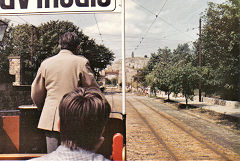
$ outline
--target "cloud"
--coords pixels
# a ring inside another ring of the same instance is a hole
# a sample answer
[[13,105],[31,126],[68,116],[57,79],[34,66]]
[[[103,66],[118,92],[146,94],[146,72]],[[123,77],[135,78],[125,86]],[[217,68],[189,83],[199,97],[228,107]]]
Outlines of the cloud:
[[[162,11],[161,9],[166,1],[148,0],[126,0],[126,55],[130,56],[132,51],[139,45],[138,49],[134,52],[136,56],[150,55],[152,52],[156,52],[158,48],[167,46],[172,49],[176,48],[179,43],[190,42],[196,40],[198,37],[198,24],[201,11],[202,13],[207,7],[208,0],[168,0]],[[29,22],[28,23],[37,26],[44,22],[47,22],[51,20],[67,20],[72,22],[84,31],[83,32],[96,40],[96,42],[101,43],[101,40],[97,26],[98,24],[105,46],[109,48],[115,52],[117,59],[121,58],[121,14],[119,13],[100,13],[95,15],[97,20],[97,24],[93,14],[79,14],[57,15],[23,16],[10,16],[5,18],[11,19],[16,24]],[[159,16],[148,32],[146,32],[156,17],[155,15],[161,10]],[[221,3],[226,0],[211,0],[215,3]],[[145,37],[141,44],[139,44],[142,38]]]

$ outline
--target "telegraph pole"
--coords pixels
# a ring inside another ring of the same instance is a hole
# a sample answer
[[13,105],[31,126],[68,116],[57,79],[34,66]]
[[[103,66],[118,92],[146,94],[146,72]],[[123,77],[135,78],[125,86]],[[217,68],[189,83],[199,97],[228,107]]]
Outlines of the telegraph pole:
[[[201,65],[202,61],[201,59],[202,55],[202,47],[201,49],[202,44],[200,43],[202,43],[201,36],[201,18],[200,16],[199,23],[199,68],[201,72],[202,63]],[[202,102],[201,95],[201,89],[202,91],[201,86],[202,86],[201,83],[201,78],[200,76],[199,83],[199,102]]]

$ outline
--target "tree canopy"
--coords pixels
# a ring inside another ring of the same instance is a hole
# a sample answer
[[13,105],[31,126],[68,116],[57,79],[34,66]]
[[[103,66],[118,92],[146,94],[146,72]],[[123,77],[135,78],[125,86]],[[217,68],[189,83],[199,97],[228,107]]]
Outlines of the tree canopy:
[[151,71],[145,76],[146,84],[154,90],[158,89],[162,91],[165,91],[168,96],[172,93],[179,94],[177,93],[182,93],[186,99],[186,103],[194,94],[194,91],[197,87],[199,79],[199,73],[198,68],[192,65],[192,61],[195,57],[187,44],[179,44],[177,48],[172,51],[166,47],[163,49],[159,48],[157,54],[152,54],[152,55],[146,69],[151,69],[151,65],[155,64]]
[[239,0],[230,0],[222,4],[209,3],[209,7],[203,17],[204,23],[202,33],[202,43],[203,67],[205,68],[204,72],[206,87],[213,86],[210,88],[214,88],[216,93],[218,93],[222,98],[234,100],[238,100],[240,91],[239,89],[240,63],[240,33],[239,29],[240,19],[240,4]]
[[1,49],[1,53],[5,53],[0,56],[1,63],[0,66],[0,73],[5,76],[0,82],[5,82],[9,81],[8,68],[8,63],[7,56],[11,55],[15,55],[20,56],[24,61],[24,67],[25,71],[31,71],[31,74],[25,75],[28,79],[25,80],[27,84],[31,83],[42,61],[48,57],[55,55],[60,51],[59,44],[59,40],[60,36],[66,32],[74,32],[78,35],[81,40],[79,52],[78,51],[77,55],[82,55],[89,59],[90,65],[96,75],[114,60],[114,53],[107,48],[103,45],[96,44],[95,40],[91,39],[86,35],[75,25],[71,22],[67,21],[50,21],[37,26],[37,27],[27,24],[15,26],[10,26],[5,34],[3,42],[3,46]]
[[160,47],[157,52],[152,54],[146,67],[144,67],[138,75],[141,76],[141,80],[144,84],[152,87],[152,89],[158,89],[164,91],[168,94],[172,93],[182,93],[186,98],[186,100],[190,98],[194,95],[194,90],[198,88],[198,83],[201,79],[201,87],[206,96],[216,96],[224,99],[233,100],[240,100],[240,29],[240,0],[228,0],[227,2],[220,4],[212,3],[211,1],[202,18],[203,22],[201,41],[202,54],[201,61],[202,65],[199,69],[199,52],[200,38],[193,43],[194,50],[191,50],[188,44],[179,44],[177,48],[172,51],[166,47],[162,49]]

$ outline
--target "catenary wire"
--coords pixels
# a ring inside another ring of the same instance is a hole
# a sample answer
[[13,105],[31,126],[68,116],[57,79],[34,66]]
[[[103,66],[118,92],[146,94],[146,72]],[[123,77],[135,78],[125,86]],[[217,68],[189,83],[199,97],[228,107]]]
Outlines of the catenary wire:
[[[150,10],[140,4],[134,0],[131,1],[133,1],[139,6],[147,11],[152,14],[156,16],[154,20],[146,31],[144,35],[141,39],[137,46],[135,47],[134,51],[136,51],[140,46],[143,41],[150,30],[157,19],[158,18],[158,16],[161,21],[162,21],[173,28],[177,31],[183,34],[193,40],[194,40],[193,37],[184,32],[180,30],[170,23],[168,22],[164,19],[160,17],[159,17],[159,15],[164,7],[165,7],[167,0],[166,0],[164,4],[158,13],[159,14],[155,14]],[[187,32],[191,30],[195,30],[197,28],[195,28],[187,30]]]
[[153,12],[142,5],[135,0],[131,0],[135,2],[133,3],[135,3],[140,7],[152,14],[156,16],[155,12],[154,14]]
[[102,35],[100,31],[97,19],[95,14],[94,12],[94,17],[98,30],[102,43],[103,43]]
[[[152,27],[153,25],[156,21],[159,15],[162,11],[166,4],[168,0],[165,0],[164,4],[163,5],[159,11],[158,14],[155,15],[155,19],[153,21],[147,29],[146,31],[141,38],[140,42],[138,44],[135,48],[133,52],[136,51],[144,40],[145,37],[148,33]],[[138,3],[135,4],[140,5]]]

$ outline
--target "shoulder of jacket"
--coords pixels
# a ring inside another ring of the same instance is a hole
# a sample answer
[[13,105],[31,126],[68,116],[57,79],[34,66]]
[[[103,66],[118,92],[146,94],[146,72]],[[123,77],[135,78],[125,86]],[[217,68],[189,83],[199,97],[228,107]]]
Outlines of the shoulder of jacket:
[[57,55],[56,55],[49,57],[43,60],[39,68],[41,68],[42,71],[43,69],[47,68],[48,65],[52,63],[53,60],[54,62],[56,56],[57,58]]
[[87,60],[84,56],[80,55],[74,55],[81,59]]
[[78,59],[82,61],[80,62],[85,62],[85,63],[89,62],[89,60],[83,56],[81,55],[73,55]]
[[54,55],[45,59],[44,59],[42,63],[45,63],[49,61],[55,60],[58,56],[58,54],[56,55]]

